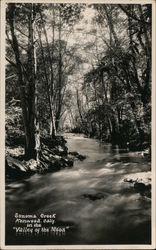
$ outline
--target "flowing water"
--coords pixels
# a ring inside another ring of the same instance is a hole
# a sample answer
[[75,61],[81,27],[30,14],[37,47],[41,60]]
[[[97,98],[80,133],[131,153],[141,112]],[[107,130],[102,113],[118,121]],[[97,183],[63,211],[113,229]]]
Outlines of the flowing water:
[[[88,157],[83,161],[75,161],[73,168],[67,168],[55,173],[49,173],[45,175],[40,175],[36,174],[28,179],[7,184],[6,191],[6,244],[10,245],[27,244],[33,245],[80,244],[142,244],[149,244],[151,241],[151,222],[150,224],[151,204],[150,199],[143,196],[134,189],[132,184],[124,182],[123,180],[129,173],[133,173],[150,170],[150,163],[133,153],[128,153],[113,149],[110,144],[102,143],[97,140],[71,134],[66,134],[67,144],[69,151],[76,151]],[[15,225],[15,213],[40,216],[40,214],[56,214],[55,224],[52,226],[64,228],[63,232],[42,233],[36,234],[32,233],[15,233],[14,227]]]

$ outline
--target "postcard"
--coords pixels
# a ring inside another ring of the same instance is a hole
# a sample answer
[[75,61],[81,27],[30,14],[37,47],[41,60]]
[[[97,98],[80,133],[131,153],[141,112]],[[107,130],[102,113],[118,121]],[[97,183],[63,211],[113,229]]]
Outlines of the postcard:
[[155,32],[155,18],[156,4],[154,0],[122,1],[100,1],[14,0],[1,0],[1,138],[1,249],[135,249],[155,249],[155,115],[155,49],[156,45]]

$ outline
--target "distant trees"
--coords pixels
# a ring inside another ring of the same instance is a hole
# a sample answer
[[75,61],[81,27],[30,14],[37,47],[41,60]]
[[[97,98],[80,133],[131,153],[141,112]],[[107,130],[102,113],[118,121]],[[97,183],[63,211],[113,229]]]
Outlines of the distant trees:
[[100,138],[107,139],[124,147],[129,145],[134,148],[145,147],[150,144],[150,125],[151,87],[151,5],[126,5],[99,4],[91,6],[98,11],[94,21],[101,32],[98,39],[102,39],[103,45],[101,56],[97,54],[97,58],[91,70],[85,74],[83,88],[84,97],[88,91],[87,99],[88,109],[83,116],[86,121],[90,123],[90,127],[88,131],[92,136],[96,136]]

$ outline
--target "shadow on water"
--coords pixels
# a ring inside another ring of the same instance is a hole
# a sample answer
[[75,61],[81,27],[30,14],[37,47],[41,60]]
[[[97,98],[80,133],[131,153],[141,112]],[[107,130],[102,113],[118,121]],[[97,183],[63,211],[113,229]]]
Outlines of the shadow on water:
[[[56,244],[151,244],[150,220],[151,210],[150,200],[143,197],[138,193],[127,183],[123,182],[124,176],[128,174],[143,171],[148,171],[150,168],[150,164],[140,157],[140,158],[133,153],[126,152],[122,153],[117,150],[112,149],[110,144],[102,143],[94,139],[85,138],[82,136],[74,136],[70,134],[66,135],[69,151],[76,151],[88,157],[83,162],[75,161],[73,168],[62,170],[56,173],[50,173],[41,176],[37,174],[26,180],[6,184],[6,244],[10,245],[27,244],[25,245]],[[15,213],[24,214],[51,214],[56,213],[55,227],[65,227],[65,233],[43,233],[39,235],[29,234],[15,234],[15,230],[13,230],[15,218],[14,217]]]

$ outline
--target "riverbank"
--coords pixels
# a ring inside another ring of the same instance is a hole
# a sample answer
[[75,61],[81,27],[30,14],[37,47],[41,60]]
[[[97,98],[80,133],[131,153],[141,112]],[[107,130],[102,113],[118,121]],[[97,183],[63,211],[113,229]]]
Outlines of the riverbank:
[[66,145],[66,140],[61,136],[57,136],[53,139],[48,137],[41,137],[41,151],[39,155],[39,162],[33,159],[26,160],[24,154],[24,148],[23,146],[24,138],[15,137],[14,140],[6,140],[6,155],[5,166],[6,180],[14,180],[23,178],[27,178],[32,175],[36,173],[40,174],[44,174],[50,172],[54,172],[58,171],[67,167],[72,167],[74,160],[81,160],[85,159],[85,156],[80,154],[76,152],[68,152],[68,149]]
[[75,160],[81,160],[85,159],[85,155],[81,155],[77,152],[68,152],[67,143],[63,136],[59,135],[55,136],[55,138],[51,138],[46,130],[41,133],[40,138],[40,146],[39,157],[38,161],[31,159],[27,160],[25,157],[24,147],[25,143],[25,139],[23,123],[22,118],[22,111],[20,105],[20,101],[13,99],[6,107],[6,138],[5,143],[6,148],[5,169],[6,180],[14,180],[18,179],[27,178],[36,173],[40,174],[44,174],[50,172],[54,172],[58,171],[67,167],[72,167]]
[[79,128],[75,128],[68,132],[71,133],[78,134],[78,135],[83,133],[88,138],[98,139],[100,141],[108,143],[111,143],[114,148],[118,147],[120,151],[135,152],[141,155],[150,159],[151,159],[151,134],[143,135],[142,138],[138,138],[138,135],[133,134],[132,139],[130,136],[129,139],[130,140],[124,141],[125,138],[122,138],[122,134],[119,134],[116,139],[112,139],[111,136],[102,136],[100,132],[100,137],[98,133],[90,133],[86,130],[83,128],[77,129]]

